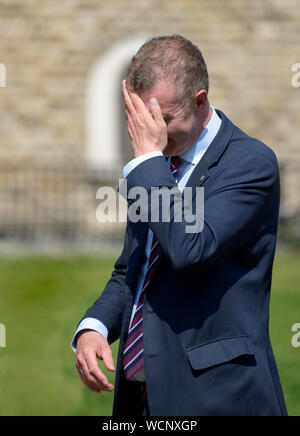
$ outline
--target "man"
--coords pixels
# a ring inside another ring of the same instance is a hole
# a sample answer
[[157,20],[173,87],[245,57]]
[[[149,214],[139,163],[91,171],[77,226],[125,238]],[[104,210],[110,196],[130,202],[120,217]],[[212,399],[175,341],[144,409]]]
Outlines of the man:
[[[122,84],[128,129],[135,157],[124,169],[128,190],[138,186],[147,191],[150,200],[140,205],[141,221],[128,220],[123,251],[101,296],[86,313],[74,335],[73,348],[77,347],[76,366],[83,381],[89,389],[96,392],[115,390],[97,364],[97,359],[103,360],[107,370],[115,371],[109,344],[120,338],[113,415],[195,416],[206,415],[287,415],[286,409],[268,331],[268,316],[272,269],[276,240],[279,203],[279,175],[276,157],[266,145],[242,132],[220,111],[216,111],[208,102],[208,76],[205,62],[198,48],[180,35],[152,38],[144,44],[132,60],[126,79]],[[184,194],[187,188],[193,189],[192,208],[196,206],[196,188],[204,187],[204,217],[200,231],[187,232],[187,219],[176,220],[175,197],[171,195],[169,220],[151,220],[151,191],[153,187],[166,187]]]

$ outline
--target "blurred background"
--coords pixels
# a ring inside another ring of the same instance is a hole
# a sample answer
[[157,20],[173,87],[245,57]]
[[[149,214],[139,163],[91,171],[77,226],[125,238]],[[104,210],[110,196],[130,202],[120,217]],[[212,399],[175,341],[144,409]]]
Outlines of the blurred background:
[[[100,293],[109,277],[123,240],[124,223],[100,222],[96,219],[97,191],[101,186],[117,186],[123,167],[132,157],[127,135],[121,96],[121,80],[131,58],[146,39],[152,36],[178,33],[192,40],[201,50],[207,63],[210,80],[210,101],[214,107],[222,110],[240,128],[263,141],[275,151],[280,165],[282,187],[278,246],[275,259],[270,314],[270,331],[289,413],[300,416],[300,349],[291,328],[300,320],[300,177],[299,119],[300,76],[297,65],[300,61],[299,44],[300,9],[299,0],[164,0],[51,0],[1,0],[0,8],[0,321],[5,338],[0,341],[0,415],[111,415],[112,395],[108,393],[94,394],[82,385],[75,368],[75,355],[69,345],[79,319]],[[113,347],[116,354],[117,342]]]

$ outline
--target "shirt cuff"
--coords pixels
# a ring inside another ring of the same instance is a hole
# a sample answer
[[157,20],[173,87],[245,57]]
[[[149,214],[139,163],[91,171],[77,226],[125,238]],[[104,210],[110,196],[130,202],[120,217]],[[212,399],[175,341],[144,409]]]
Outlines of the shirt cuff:
[[89,329],[94,330],[102,334],[107,340],[108,334],[108,330],[104,324],[100,321],[98,319],[92,318],[86,318],[82,320],[78,326],[76,331],[72,339],[71,346],[74,352],[77,352],[76,347],[77,337],[76,337],[79,332],[84,329]]
[[126,178],[130,172],[140,164],[146,160],[152,158],[152,157],[163,156],[163,153],[160,151],[154,151],[152,152],[146,153],[133,159],[125,165],[124,169],[123,170],[123,174],[124,178]]

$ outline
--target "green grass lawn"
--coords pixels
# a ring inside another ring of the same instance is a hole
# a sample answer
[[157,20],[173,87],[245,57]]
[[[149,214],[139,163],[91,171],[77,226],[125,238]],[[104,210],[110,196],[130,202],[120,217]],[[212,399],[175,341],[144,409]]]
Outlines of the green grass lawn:
[[[51,257],[18,257],[0,258],[0,322],[6,325],[6,348],[0,348],[0,415],[111,415],[113,398],[111,393],[96,394],[91,392],[82,384],[75,367],[75,355],[70,346],[71,339],[78,322],[86,310],[98,296],[110,276],[114,260],[87,256]],[[291,344],[292,333],[291,328],[294,323],[300,322],[300,257],[284,254],[277,256],[275,260],[270,315],[271,338],[290,415],[300,415],[300,348],[293,348]],[[111,381],[115,380],[114,375],[105,370]],[[117,343],[112,346],[116,358]]]

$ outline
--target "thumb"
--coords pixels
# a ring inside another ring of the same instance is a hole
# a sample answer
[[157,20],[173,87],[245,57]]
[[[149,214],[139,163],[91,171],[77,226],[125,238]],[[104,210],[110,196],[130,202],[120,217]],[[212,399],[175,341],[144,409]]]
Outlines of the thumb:
[[157,98],[151,98],[150,101],[150,109],[153,119],[158,123],[164,122],[162,114],[161,109],[157,100],[155,99]]
[[114,372],[115,370],[114,361],[113,359],[111,350],[109,346],[107,346],[103,349],[102,354],[102,356],[103,362],[105,366],[109,371]]

